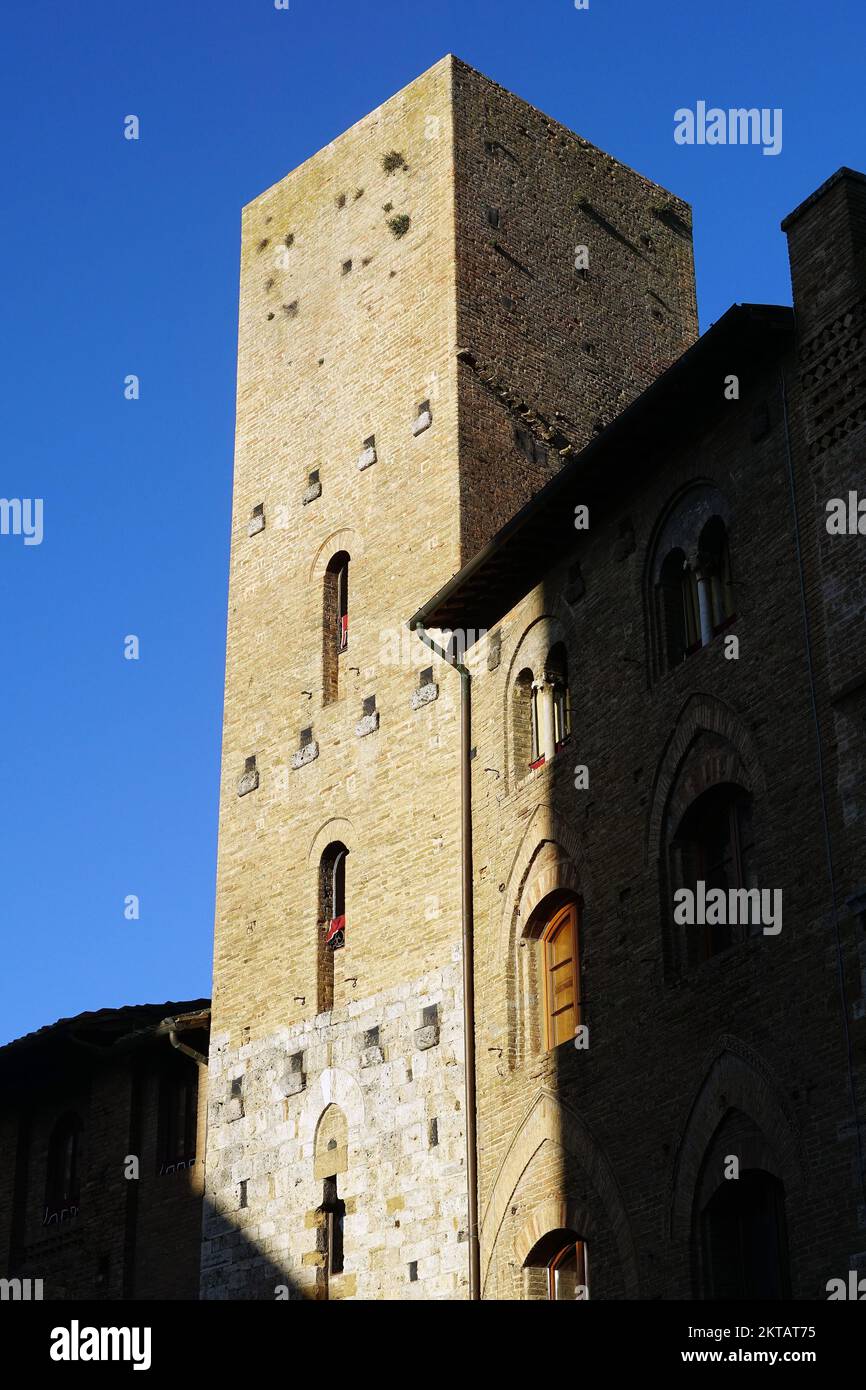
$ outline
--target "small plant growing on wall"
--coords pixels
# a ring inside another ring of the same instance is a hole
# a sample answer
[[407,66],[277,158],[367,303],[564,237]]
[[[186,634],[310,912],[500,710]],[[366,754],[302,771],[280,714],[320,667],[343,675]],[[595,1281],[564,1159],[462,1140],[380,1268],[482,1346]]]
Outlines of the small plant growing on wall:
[[406,214],[399,214],[389,219],[388,224],[390,230],[397,239],[402,238],[406,233],[410,226],[410,217]]
[[393,150],[383,157],[382,166],[386,173],[392,173],[399,169],[407,169],[408,167],[403,155],[399,152]]

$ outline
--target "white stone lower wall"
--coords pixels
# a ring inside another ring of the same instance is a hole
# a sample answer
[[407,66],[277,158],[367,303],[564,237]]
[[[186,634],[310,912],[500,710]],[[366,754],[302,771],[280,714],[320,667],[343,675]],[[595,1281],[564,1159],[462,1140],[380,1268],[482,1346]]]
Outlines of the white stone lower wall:
[[[422,978],[232,1050],[218,1034],[211,1037],[201,1296],[208,1299],[317,1297],[315,1209],[323,1202],[323,1178],[314,1176],[314,1142],[319,1119],[330,1104],[339,1105],[348,1123],[348,1163],[338,1178],[339,1197],[346,1203],[343,1274],[331,1277],[329,1297],[371,1299],[444,1299],[465,1297],[468,1283],[467,1206],[465,1171],[463,1036],[461,963],[457,959]],[[424,1008],[438,1005],[438,1024],[425,1028]],[[289,1059],[303,1053],[303,1075]],[[366,1035],[378,1026],[378,1048]],[[437,1142],[431,1142],[431,1122],[436,1120]]]

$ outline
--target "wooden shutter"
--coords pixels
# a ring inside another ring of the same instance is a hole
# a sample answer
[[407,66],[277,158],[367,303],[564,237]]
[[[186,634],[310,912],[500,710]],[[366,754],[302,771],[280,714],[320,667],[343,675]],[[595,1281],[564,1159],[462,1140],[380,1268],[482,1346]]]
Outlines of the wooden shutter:
[[542,940],[547,1026],[547,1044],[550,1049],[573,1039],[580,1019],[577,908],[575,904],[570,904],[556,915],[545,932]]

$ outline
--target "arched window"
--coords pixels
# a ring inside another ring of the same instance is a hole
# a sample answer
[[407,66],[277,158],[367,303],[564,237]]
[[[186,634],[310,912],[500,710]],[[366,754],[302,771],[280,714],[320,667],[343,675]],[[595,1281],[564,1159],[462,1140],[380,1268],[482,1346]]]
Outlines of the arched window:
[[339,1197],[338,1180],[348,1169],[348,1127],[345,1114],[337,1105],[329,1103],[320,1117],[314,1140],[314,1177],[323,1180],[322,1204],[317,1208],[317,1250],[323,1258],[317,1270],[317,1285],[321,1297],[328,1298],[330,1277],[342,1273],[344,1268],[344,1226],[347,1204]]
[[571,715],[567,655],[564,643],[558,642],[550,649],[545,669],[545,675],[550,688],[553,710],[553,728],[554,752],[559,752],[571,735]]
[[651,618],[652,670],[656,676],[675,667],[727,628],[736,618],[728,532],[729,507],[723,495],[711,484],[698,484],[688,489],[670,511],[657,535],[649,570],[651,589],[648,608]]
[[345,945],[346,919],[346,859],[348,851],[343,842],[331,842],[322,853],[319,871],[319,927],[317,1011],[321,1013],[333,1008],[334,976],[334,952]]
[[530,769],[536,769],[550,761],[569,739],[571,731],[571,712],[566,649],[564,643],[558,642],[550,650],[541,676],[536,679],[528,666],[516,678],[513,699],[514,750],[515,774],[520,779]]
[[784,1191],[782,1183],[771,1174],[759,1169],[745,1169],[737,1179],[724,1180],[701,1212],[700,1231],[705,1297],[712,1300],[778,1300],[790,1297]]
[[571,902],[559,909],[542,929],[539,937],[540,963],[543,980],[546,1041],[549,1050],[567,1042],[573,1042],[581,1019],[578,907],[576,903]]
[[707,585],[707,601],[709,625],[713,635],[717,635],[736,619],[727,529],[721,518],[714,515],[704,527],[699,540],[699,552],[701,572]]
[[63,1221],[78,1214],[80,1195],[81,1123],[77,1115],[69,1114],[58,1119],[49,1141],[46,1183],[44,1225]]
[[659,626],[666,668],[670,670],[701,646],[700,612],[696,575],[687,562],[682,550],[674,549],[666,557],[661,567],[658,590]]
[[589,1296],[587,1251],[585,1242],[573,1231],[562,1229],[547,1233],[534,1247],[523,1264],[527,1274],[527,1294],[530,1299],[556,1301],[586,1301]]
[[518,676],[514,686],[513,705],[514,760],[515,776],[519,779],[525,776],[529,768],[538,759],[538,735],[537,704],[532,671],[526,667]]
[[[702,793],[684,813],[669,848],[673,889],[686,888],[697,894],[698,884],[703,882],[706,892],[712,889],[752,889],[756,886],[751,797],[740,787],[730,783],[723,783]],[[725,923],[688,925],[679,929],[687,933],[683,955],[689,964],[695,964],[726,949],[748,935],[750,928],[729,921]],[[759,923],[750,927],[753,933],[761,930]]]
[[339,656],[348,647],[349,553],[341,550],[333,556],[325,570],[323,601],[323,704],[331,703],[339,697]]

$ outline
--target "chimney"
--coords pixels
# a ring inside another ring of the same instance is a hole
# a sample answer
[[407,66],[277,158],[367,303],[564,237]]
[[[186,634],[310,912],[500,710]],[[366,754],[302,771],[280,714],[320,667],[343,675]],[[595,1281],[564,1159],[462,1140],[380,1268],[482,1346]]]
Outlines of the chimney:
[[800,344],[805,344],[818,330],[830,326],[866,295],[866,175],[842,166],[780,224],[788,239],[794,305]]

